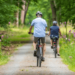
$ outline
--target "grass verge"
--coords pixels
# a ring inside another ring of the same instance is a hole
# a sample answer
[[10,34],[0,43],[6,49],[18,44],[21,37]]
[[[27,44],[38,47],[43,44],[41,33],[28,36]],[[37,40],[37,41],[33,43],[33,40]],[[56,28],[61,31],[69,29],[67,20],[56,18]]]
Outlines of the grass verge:
[[[68,37],[62,38],[60,38],[60,50],[61,58],[64,60],[62,60],[68,67],[71,71],[75,72],[75,39],[74,34],[75,32],[73,28],[72,30],[72,27],[68,27],[67,30],[68,28],[67,34],[68,32]],[[63,28],[61,28],[61,31],[64,32],[65,35],[65,29]],[[71,30],[70,32],[68,31]],[[73,30],[74,32],[72,32]]]
[[[0,27],[1,31],[5,31],[6,33],[5,35],[4,33],[3,41],[1,42],[3,46],[7,46],[9,47],[11,46],[9,45],[13,43],[12,42],[14,43],[15,46],[15,43],[19,45],[13,49],[15,50],[10,50],[13,51],[12,53],[17,50],[18,50],[17,47],[19,47],[23,45],[21,42],[25,42],[23,43],[30,41],[31,39],[30,40],[31,36],[28,34],[29,28],[27,27],[20,28],[22,27],[17,28],[13,26],[10,26],[7,30],[3,28],[1,28]],[[0,51],[0,65],[3,65],[8,63],[9,59],[10,55],[11,57],[10,51],[6,51],[6,53],[4,53],[4,51]],[[1,43],[0,46],[1,47]],[[10,42],[9,44],[10,41],[11,43]],[[1,48],[0,49],[1,50]]]
[[0,54],[0,65],[4,65],[4,64],[8,63],[9,59],[9,56],[7,55],[3,55],[1,52]]

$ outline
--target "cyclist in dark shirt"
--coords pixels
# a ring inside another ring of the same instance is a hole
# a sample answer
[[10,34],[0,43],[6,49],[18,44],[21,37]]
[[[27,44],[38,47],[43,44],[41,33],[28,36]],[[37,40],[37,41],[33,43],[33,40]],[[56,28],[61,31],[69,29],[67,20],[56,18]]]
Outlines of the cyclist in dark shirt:
[[52,38],[53,36],[58,38],[57,45],[57,50],[58,56],[60,56],[59,51],[59,33],[62,37],[59,27],[57,25],[57,21],[53,21],[53,26],[51,26],[49,32],[50,38],[51,48],[53,48],[52,43]]

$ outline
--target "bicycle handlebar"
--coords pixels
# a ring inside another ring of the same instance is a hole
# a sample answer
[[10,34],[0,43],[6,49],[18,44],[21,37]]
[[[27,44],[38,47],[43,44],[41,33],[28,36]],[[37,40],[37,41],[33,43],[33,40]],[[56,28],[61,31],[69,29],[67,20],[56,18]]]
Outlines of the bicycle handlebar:
[[[27,32],[29,33],[27,34],[32,34],[33,36],[34,33]],[[48,35],[48,33],[44,33],[47,35]]]
[[27,32],[29,33],[27,34],[32,34],[33,36],[34,33]]

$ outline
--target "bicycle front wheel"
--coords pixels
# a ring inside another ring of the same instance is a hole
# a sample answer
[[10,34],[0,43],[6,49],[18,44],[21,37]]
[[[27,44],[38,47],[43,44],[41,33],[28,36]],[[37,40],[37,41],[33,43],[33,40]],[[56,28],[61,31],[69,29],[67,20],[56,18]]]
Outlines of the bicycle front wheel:
[[38,61],[39,61],[37,56],[37,68],[38,66]]
[[37,58],[37,66],[41,67],[41,58]]
[[57,52],[57,51],[58,50],[54,49],[54,54],[56,59],[57,55],[56,56]]
[[41,46],[37,52],[37,56],[38,54],[37,59],[37,66],[41,67],[42,57],[42,48]]

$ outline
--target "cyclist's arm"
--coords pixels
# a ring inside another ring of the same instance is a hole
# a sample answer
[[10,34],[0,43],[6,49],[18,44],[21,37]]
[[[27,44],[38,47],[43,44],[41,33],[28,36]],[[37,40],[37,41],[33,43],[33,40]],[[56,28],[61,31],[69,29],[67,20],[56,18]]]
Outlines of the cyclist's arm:
[[34,26],[30,26],[29,32],[31,33],[31,31],[33,27]]
[[60,28],[59,31],[60,36],[62,36],[61,33]]
[[35,21],[36,20],[33,20],[30,27],[29,32],[31,33],[32,28],[33,28]]
[[45,31],[47,31],[47,27],[46,26]]

